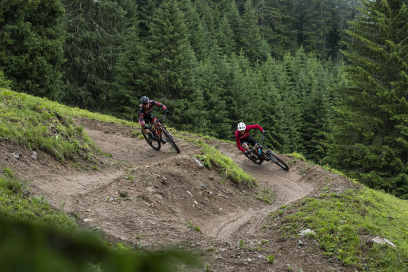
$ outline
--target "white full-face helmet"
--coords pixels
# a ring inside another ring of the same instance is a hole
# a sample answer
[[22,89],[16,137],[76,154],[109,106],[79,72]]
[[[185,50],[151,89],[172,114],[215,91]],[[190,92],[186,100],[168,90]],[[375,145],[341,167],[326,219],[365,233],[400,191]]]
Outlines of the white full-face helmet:
[[246,129],[246,127],[245,123],[241,122],[240,122],[237,127],[239,131],[242,131]]

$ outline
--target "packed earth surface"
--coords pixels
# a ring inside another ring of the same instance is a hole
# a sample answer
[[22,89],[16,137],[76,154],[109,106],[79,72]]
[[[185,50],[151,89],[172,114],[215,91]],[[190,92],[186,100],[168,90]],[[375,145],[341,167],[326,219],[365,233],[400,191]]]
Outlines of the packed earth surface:
[[[215,147],[223,154],[230,157],[246,172],[259,181],[259,186],[248,187],[236,184],[220,175],[215,166],[210,169],[203,166],[195,156],[201,154],[200,147],[174,134],[175,141],[182,152],[178,155],[167,142],[159,151],[153,150],[142,137],[135,137],[136,128],[80,118],[76,118],[76,123],[83,126],[88,134],[104,154],[96,155],[94,161],[81,160],[60,162],[40,150],[32,151],[2,141],[0,152],[0,167],[10,166],[21,179],[29,182],[31,194],[44,197],[54,208],[63,210],[75,218],[82,227],[96,230],[113,243],[118,242],[140,249],[152,249],[175,245],[186,247],[203,256],[205,265],[200,271],[354,271],[354,269],[327,260],[315,240],[283,237],[279,221],[269,215],[283,205],[296,206],[304,197],[317,197],[325,187],[328,193],[339,193],[356,185],[344,177],[285,155],[279,155],[291,168],[287,172],[269,161],[257,166],[249,160],[233,144],[209,139],[202,139],[208,144]],[[275,257],[272,264],[265,258],[271,255]]]

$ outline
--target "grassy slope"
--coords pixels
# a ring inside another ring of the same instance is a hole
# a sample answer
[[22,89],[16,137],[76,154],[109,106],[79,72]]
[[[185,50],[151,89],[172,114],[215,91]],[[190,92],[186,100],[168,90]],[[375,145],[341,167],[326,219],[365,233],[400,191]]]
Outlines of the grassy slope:
[[69,217],[63,212],[58,210],[52,209],[50,205],[42,198],[38,197],[30,198],[25,195],[26,186],[23,182],[18,180],[12,170],[6,167],[7,168],[2,169],[0,175],[0,216],[23,221],[34,223],[52,225],[62,230],[65,230],[71,232],[77,227],[74,219]]
[[[93,150],[99,151],[90,138],[84,133],[82,127],[77,127],[71,118],[75,116],[89,119],[115,123],[128,126],[139,127],[137,123],[126,121],[110,116],[96,113],[92,113],[81,109],[68,107],[48,100],[0,88],[0,121],[0,136],[10,142],[32,148],[39,148],[53,155],[60,160],[68,158],[72,159],[76,156],[83,156],[87,158],[92,155]],[[241,170],[233,160],[221,154],[214,148],[195,138],[201,135],[188,134],[187,139],[202,147],[202,152],[207,162],[217,165],[220,169],[224,169],[226,176],[235,182],[240,184],[251,185],[257,184],[256,180]],[[173,128],[171,132],[176,132]]]
[[[6,270],[39,271],[98,271],[103,267],[103,271],[141,271],[142,267],[160,271],[175,271],[167,262],[177,259],[187,264],[194,265],[199,263],[197,258],[188,253],[175,250],[143,255],[134,253],[120,244],[113,251],[109,249],[96,237],[79,231],[75,220],[63,212],[63,206],[58,209],[54,209],[41,197],[30,197],[25,182],[18,180],[10,168],[6,167],[0,170],[0,237],[3,242],[0,247],[0,266]],[[31,149],[40,149],[52,155],[59,160],[71,159],[78,156],[91,157],[93,151],[100,151],[83,131],[83,127],[77,127],[71,117],[75,116],[132,126],[136,124],[108,116],[71,108],[47,100],[0,88],[0,142],[5,141]],[[100,263],[95,266],[89,262]]]
[[76,125],[68,113],[68,108],[59,107],[57,103],[4,89],[0,89],[0,140],[4,140],[31,149],[40,149],[52,155],[57,159],[61,161],[68,158],[72,159],[76,156],[80,155],[85,156],[92,152],[96,148],[90,138],[83,132],[83,128]]
[[[349,190],[341,194],[327,193],[331,188],[323,188],[319,198],[305,198],[298,205],[290,207],[284,207],[268,216],[275,218],[285,214],[280,220],[282,233],[287,237],[299,237],[299,231],[309,228],[315,231],[315,235],[310,235],[308,239],[317,239],[329,262],[337,261],[347,265],[370,271],[408,271],[408,201],[399,199],[391,195],[362,186],[361,189]],[[372,243],[371,239],[377,236],[388,239],[398,247],[396,248],[386,245]],[[339,174],[343,174],[324,165],[323,169]],[[296,159],[305,160],[300,154],[290,154]]]
[[[301,205],[292,208],[289,214],[281,220],[292,222],[289,227],[285,227],[285,232],[289,235],[297,235],[298,231],[306,227],[313,228],[316,232],[316,237],[329,260],[337,259],[347,265],[353,265],[375,271],[407,271],[408,257],[408,231],[407,227],[408,217],[408,202],[383,193],[365,188],[361,190],[348,191],[340,195],[330,195],[324,192],[318,199],[304,199]],[[67,107],[54,102],[14,92],[0,88],[0,136],[8,141],[26,146],[30,148],[36,147],[41,148],[62,160],[91,151],[94,147],[92,142],[80,128],[75,126],[70,117],[76,116],[137,127],[137,124],[109,116],[93,113],[83,110]],[[47,223],[52,222],[62,228],[73,229],[73,220],[60,212],[52,210],[49,206],[40,199],[27,199],[21,194],[20,183],[3,174],[0,184],[1,204],[1,213],[29,220]],[[238,183],[249,184],[257,183],[250,177],[246,175],[230,161],[226,159],[203,142],[196,139],[197,135],[190,134],[187,139],[201,146],[204,155],[200,158],[206,163],[216,163],[220,170],[230,169],[225,173]],[[365,237],[378,235],[384,237],[398,245],[396,249],[386,246],[366,243]],[[304,159],[296,154],[291,154],[297,159]],[[327,170],[335,170],[323,167]]]

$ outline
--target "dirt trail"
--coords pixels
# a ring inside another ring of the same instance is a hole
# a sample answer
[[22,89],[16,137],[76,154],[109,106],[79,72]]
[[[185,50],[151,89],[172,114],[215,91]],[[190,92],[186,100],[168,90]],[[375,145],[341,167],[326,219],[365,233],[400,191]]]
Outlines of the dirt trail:
[[[209,251],[208,260],[213,271],[284,271],[284,263],[291,261],[293,269],[301,269],[305,271],[317,271],[322,267],[337,269],[320,260],[315,266],[307,266],[294,255],[289,253],[286,259],[277,259],[273,266],[267,263],[264,258],[257,258],[253,261],[238,257],[230,258],[242,250],[235,246],[241,239],[258,247],[263,238],[262,229],[266,215],[280,207],[314,193],[318,189],[328,185],[327,178],[332,178],[331,183],[339,187],[339,191],[348,186],[349,182],[343,178],[302,162],[295,162],[292,158],[281,156],[289,165],[291,169],[287,173],[272,163],[255,164],[248,160],[234,145],[226,143],[217,143],[219,150],[225,155],[231,157],[245,171],[259,181],[259,188],[240,187],[221,177],[215,169],[210,170],[199,165],[192,155],[200,153],[200,148],[180,138],[174,137],[182,153],[178,154],[167,143],[159,151],[155,151],[142,139],[131,137],[132,129],[125,126],[78,118],[76,122],[84,126],[88,134],[107,156],[98,156],[96,161],[86,164],[93,166],[95,170],[86,170],[79,162],[68,165],[59,163],[46,154],[38,152],[38,159],[32,159],[28,150],[18,150],[23,155],[18,159],[9,156],[17,147],[9,146],[0,150],[0,165],[12,165],[20,173],[20,177],[30,181],[35,194],[42,195],[56,208],[64,208],[68,213],[76,214],[80,223],[94,229],[100,230],[111,239],[141,246],[158,246],[164,244],[183,244],[205,250],[212,247],[215,251]],[[274,192],[273,203],[267,203],[256,198],[263,188],[268,188]],[[270,244],[263,254],[268,254],[278,249]],[[214,140],[209,140],[208,144],[214,144]]]

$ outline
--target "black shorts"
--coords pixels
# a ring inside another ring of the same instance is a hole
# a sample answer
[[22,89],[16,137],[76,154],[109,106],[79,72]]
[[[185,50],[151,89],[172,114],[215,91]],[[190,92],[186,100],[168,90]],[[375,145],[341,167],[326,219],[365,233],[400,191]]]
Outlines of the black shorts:
[[151,123],[154,118],[156,118],[153,114],[149,114],[143,117],[146,123]]
[[255,146],[257,142],[256,141],[250,134],[247,138],[243,139],[241,139],[241,147],[242,145],[242,144],[246,143],[247,144],[249,143],[250,145]]

